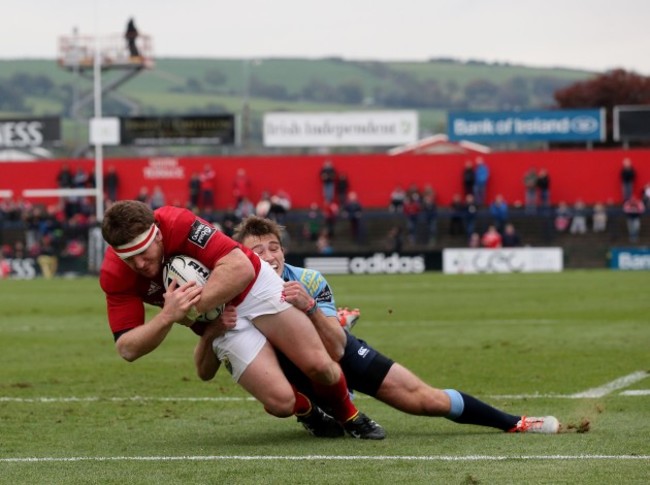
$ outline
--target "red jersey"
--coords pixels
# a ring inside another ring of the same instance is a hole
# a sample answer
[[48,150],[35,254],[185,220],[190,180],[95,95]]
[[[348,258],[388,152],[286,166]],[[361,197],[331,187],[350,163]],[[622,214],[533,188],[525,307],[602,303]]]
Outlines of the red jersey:
[[[182,254],[190,256],[202,262],[207,268],[214,268],[216,262],[236,248],[240,248],[248,257],[255,270],[255,277],[242,293],[236,296],[230,303],[237,305],[246,297],[259,273],[261,262],[256,254],[219,231],[212,225],[188,210],[169,206],[164,206],[154,212],[155,220],[163,239],[164,261],[173,256]],[[108,319],[111,330],[115,336],[145,323],[145,314],[144,303],[162,307],[164,303],[163,295],[165,291],[161,274],[154,279],[150,279],[137,274],[123,262],[110,246],[105,254],[100,273],[100,285],[106,295]]]
[[483,246],[486,248],[498,248],[502,247],[502,239],[501,235],[497,232],[493,232],[487,231],[483,236],[481,241]]

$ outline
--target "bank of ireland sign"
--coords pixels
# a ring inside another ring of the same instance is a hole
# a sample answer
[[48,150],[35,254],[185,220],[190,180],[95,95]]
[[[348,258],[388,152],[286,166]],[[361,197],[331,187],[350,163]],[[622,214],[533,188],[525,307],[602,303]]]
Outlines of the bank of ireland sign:
[[605,113],[604,109],[585,109],[583,110],[548,110],[517,112],[450,112],[448,116],[448,136],[450,140],[455,141],[464,140],[478,142],[540,141],[568,141],[575,142],[604,141],[606,136]]

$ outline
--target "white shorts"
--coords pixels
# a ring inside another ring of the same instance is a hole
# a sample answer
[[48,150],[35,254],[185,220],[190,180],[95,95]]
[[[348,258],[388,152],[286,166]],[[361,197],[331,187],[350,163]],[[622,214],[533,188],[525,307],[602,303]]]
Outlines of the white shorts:
[[231,374],[234,381],[237,382],[250,363],[254,360],[266,342],[266,337],[253,325],[252,320],[260,315],[276,314],[289,309],[292,305],[286,302],[282,294],[284,282],[275,272],[269,264],[262,261],[260,272],[256,281],[247,296],[237,307],[237,320],[235,328],[213,341],[213,349],[217,357],[226,367]]

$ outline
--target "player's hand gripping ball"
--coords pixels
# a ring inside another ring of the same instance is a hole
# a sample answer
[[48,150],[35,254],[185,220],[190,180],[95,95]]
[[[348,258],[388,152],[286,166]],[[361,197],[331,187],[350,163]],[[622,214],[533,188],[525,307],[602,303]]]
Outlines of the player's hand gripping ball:
[[[195,281],[198,286],[204,286],[210,274],[210,270],[199,261],[194,258],[184,255],[179,255],[171,258],[163,267],[163,281],[165,289],[167,290],[172,281],[176,280],[179,286],[191,281]],[[210,321],[215,320],[220,316],[223,311],[224,305],[197,316],[195,321]]]

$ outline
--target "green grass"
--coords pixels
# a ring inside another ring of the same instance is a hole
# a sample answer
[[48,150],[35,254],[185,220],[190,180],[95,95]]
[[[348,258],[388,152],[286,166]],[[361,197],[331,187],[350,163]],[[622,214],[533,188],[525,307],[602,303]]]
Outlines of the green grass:
[[[487,428],[458,425],[444,419],[407,416],[371,399],[358,395],[358,406],[387,428],[388,438],[381,442],[361,442],[347,438],[326,441],[311,437],[291,419],[271,418],[224,374],[207,384],[194,377],[192,351],[196,336],[182,327],[175,328],[157,351],[131,364],[122,361],[115,351],[106,321],[103,296],[95,278],[0,282],[0,482],[5,483],[429,483],[646,483],[650,451],[649,396],[622,396],[625,389],[650,389],[650,377],[597,398],[566,398],[573,394],[596,388],[633,373],[650,370],[647,285],[648,273],[602,271],[541,274],[449,276],[433,273],[411,276],[329,276],[339,304],[361,307],[363,317],[353,332],[437,387],[463,390],[512,413],[555,414],[568,430],[558,436],[510,435]],[[579,434],[574,428],[588,419],[590,431]]]

